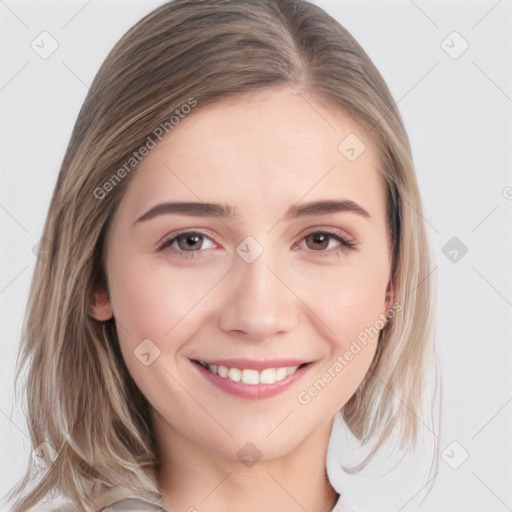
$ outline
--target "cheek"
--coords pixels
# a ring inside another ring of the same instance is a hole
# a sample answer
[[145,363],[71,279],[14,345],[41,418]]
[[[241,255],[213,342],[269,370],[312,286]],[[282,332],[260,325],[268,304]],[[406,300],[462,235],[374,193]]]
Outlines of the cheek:
[[335,333],[330,335],[330,354],[328,358],[328,367],[331,374],[340,375],[332,389],[335,394],[336,399],[341,401],[337,406],[342,406],[350,397],[356,389],[366,373],[374,356],[380,331],[385,326],[384,306],[384,297],[385,283],[366,281],[347,277],[345,285],[333,291],[333,299],[326,309],[325,314],[325,321]]
[[389,275],[390,265],[384,237],[375,236],[375,243],[365,251],[347,256],[345,260],[341,259],[339,265],[318,267],[311,274],[303,273],[297,277],[297,283],[306,283],[301,292],[311,306],[318,319],[316,323],[318,330],[322,331],[326,344],[325,360],[310,380],[311,387],[304,388],[303,394],[298,396],[299,404],[309,404],[315,402],[319,414],[323,407],[334,412],[343,407],[357,389],[366,374],[375,354],[380,331],[385,325],[386,302],[385,298]]
[[[161,409],[161,390],[165,389],[173,403],[180,403],[180,389],[172,377],[175,373],[177,357],[182,346],[191,338],[207,317],[206,301],[202,300],[213,285],[212,276],[193,276],[187,272],[164,263],[150,264],[146,256],[145,261],[127,258],[123,263],[118,265],[113,274],[111,292],[115,321],[122,355],[130,374],[147,399],[155,406],[160,405],[157,409]],[[143,359],[145,353],[149,353],[149,364],[145,365]]]
[[360,385],[370,366],[376,351],[380,330],[385,326],[385,292],[387,281],[382,275],[375,275],[373,280],[367,275],[354,272],[338,271],[337,279],[325,280],[324,293],[311,294],[311,304],[317,304],[314,311],[321,320],[317,322],[317,326],[323,325],[323,334],[328,343],[325,344],[325,357],[318,369],[310,378],[297,396],[298,403],[307,406],[308,413],[321,415],[328,411],[333,415],[344,406]]
[[328,266],[316,268],[310,275],[306,272],[296,276],[297,283],[301,283],[301,292],[311,306],[325,325],[324,334],[330,339],[337,350],[342,349],[363,331],[379,322],[379,327],[386,310],[386,292],[389,276],[389,261],[386,253],[382,251],[378,253],[354,254],[348,257],[337,266]]
[[204,305],[204,299],[219,279],[216,271],[186,270],[172,266],[164,261],[148,262],[148,258],[127,257],[123,262],[119,262],[112,275],[111,295],[114,315],[122,351],[128,366],[134,357],[133,353],[143,340],[150,339],[160,351],[161,362],[173,359],[180,346],[193,336],[194,330],[200,326],[207,314]]
[[336,334],[336,344],[344,350],[349,343],[367,329],[375,325],[382,327],[380,324],[385,313],[385,292],[388,281],[380,276],[374,276],[374,280],[368,275],[361,276],[350,274],[345,276],[342,284],[332,287],[329,294],[331,299],[326,305],[327,322],[333,325],[332,329]]
[[191,306],[198,300],[201,290],[187,279],[181,272],[175,271],[159,262],[154,264],[146,259],[127,259],[116,270],[111,291],[114,304],[114,316],[121,322],[125,324],[128,330],[147,336],[161,337],[172,328],[174,324],[190,310]]

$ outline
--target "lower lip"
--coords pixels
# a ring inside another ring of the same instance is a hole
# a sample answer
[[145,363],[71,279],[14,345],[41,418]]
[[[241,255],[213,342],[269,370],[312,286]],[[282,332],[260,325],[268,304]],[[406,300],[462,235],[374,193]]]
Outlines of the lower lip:
[[290,388],[309,371],[313,363],[309,363],[299,368],[291,375],[280,381],[270,384],[260,384],[254,385],[237,382],[231,380],[212,373],[202,366],[193,362],[193,366],[216,387],[227,393],[243,398],[257,400],[271,397],[284,392]]

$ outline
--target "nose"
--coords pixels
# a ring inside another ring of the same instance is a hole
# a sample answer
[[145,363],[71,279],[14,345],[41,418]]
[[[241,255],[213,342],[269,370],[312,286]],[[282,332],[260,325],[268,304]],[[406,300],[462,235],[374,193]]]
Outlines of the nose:
[[270,261],[265,252],[250,264],[238,258],[229,278],[227,294],[220,311],[219,326],[223,331],[233,334],[237,334],[253,341],[262,341],[278,334],[289,332],[295,328],[298,322],[298,311],[297,298],[286,282],[286,276],[275,270],[276,265]]

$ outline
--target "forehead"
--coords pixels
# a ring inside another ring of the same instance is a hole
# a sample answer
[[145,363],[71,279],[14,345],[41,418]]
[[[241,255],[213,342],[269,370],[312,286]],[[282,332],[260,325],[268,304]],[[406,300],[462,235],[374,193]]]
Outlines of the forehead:
[[239,202],[242,208],[264,210],[279,215],[280,204],[294,204],[302,198],[309,200],[333,196],[348,194],[368,203],[370,208],[381,210],[384,202],[384,185],[378,170],[379,164],[372,142],[364,130],[339,108],[310,94],[300,93],[288,87],[269,89],[233,97],[211,105],[198,106],[177,125],[142,161],[135,173],[123,201],[136,211],[155,203],[177,197],[183,200],[223,201],[230,204]]

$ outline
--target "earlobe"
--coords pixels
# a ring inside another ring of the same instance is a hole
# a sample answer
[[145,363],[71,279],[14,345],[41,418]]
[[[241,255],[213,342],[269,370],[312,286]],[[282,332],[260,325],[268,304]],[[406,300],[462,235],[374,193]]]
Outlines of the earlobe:
[[106,321],[112,318],[113,314],[111,306],[108,295],[103,289],[94,293],[94,304],[91,306],[89,314],[99,321]]

